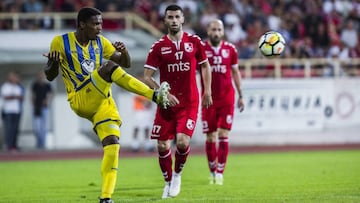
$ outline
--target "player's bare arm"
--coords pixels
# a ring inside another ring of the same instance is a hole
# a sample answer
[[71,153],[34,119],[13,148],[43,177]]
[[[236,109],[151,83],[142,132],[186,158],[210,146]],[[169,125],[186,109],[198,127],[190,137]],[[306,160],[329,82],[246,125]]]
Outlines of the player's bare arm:
[[206,107],[207,109],[213,103],[212,99],[211,84],[211,71],[210,66],[208,61],[205,62],[200,65],[200,66],[202,70],[201,73],[203,75],[201,75],[204,82],[204,92],[202,96],[202,106]]
[[115,47],[116,51],[111,57],[110,60],[111,60],[118,64],[122,67],[126,68],[130,68],[131,64],[131,61],[130,56],[126,47],[124,43],[122,42],[117,42],[117,41],[112,44]]
[[237,68],[232,68],[232,75],[233,79],[238,95],[237,106],[241,113],[244,109],[244,103],[242,95],[241,84],[241,74],[238,68],[236,67]]
[[[147,68],[145,68],[144,71],[144,83],[148,85],[150,88],[155,90],[159,88],[160,87],[158,83],[157,83],[153,77],[153,76],[155,72],[154,70]],[[169,106],[174,106],[180,103],[178,99],[173,95],[169,93],[168,97],[169,101]]]
[[48,58],[48,61],[44,69],[44,70],[47,80],[51,81],[55,79],[57,76],[59,72],[60,56],[60,52],[58,51],[52,51],[47,54],[43,54],[43,56]]
[[153,77],[153,76],[155,72],[155,71],[149,68],[144,68],[144,83],[148,85],[151,89],[158,89],[160,87],[158,83],[157,83]]

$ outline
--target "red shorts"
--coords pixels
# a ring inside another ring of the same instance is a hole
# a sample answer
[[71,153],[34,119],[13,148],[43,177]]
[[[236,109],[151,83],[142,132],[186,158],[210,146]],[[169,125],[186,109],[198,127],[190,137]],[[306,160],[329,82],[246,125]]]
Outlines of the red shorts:
[[192,137],[196,124],[198,113],[198,107],[190,107],[174,108],[164,109],[158,108],[155,116],[154,125],[153,125],[151,138],[165,141],[166,140],[170,140],[174,139],[177,133],[183,133],[191,137]]
[[227,129],[227,130],[231,130],[232,125],[233,121],[234,109],[234,105],[224,105],[216,107],[212,105],[208,108],[202,108],[202,119],[203,133],[209,133],[217,131],[218,128]]

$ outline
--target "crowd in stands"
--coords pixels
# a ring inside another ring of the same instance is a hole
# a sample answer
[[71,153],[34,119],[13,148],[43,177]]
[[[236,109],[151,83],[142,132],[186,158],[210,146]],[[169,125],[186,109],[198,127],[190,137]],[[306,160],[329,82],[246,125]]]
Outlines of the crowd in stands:
[[[211,19],[216,18],[223,19],[227,40],[235,44],[239,51],[239,57],[244,59],[257,57],[257,41],[262,34],[269,30],[279,31],[285,37],[287,48],[283,57],[300,58],[320,58],[324,57],[331,58],[337,57],[343,60],[360,57],[360,49],[359,45],[360,35],[360,0],[314,0],[310,1],[296,0],[2,0],[0,7],[0,12],[10,11],[15,12],[75,12],[84,6],[93,6],[104,12],[113,11],[117,12],[128,11],[136,13],[161,31],[165,31],[162,21],[163,14],[167,5],[175,3],[183,7],[186,21],[184,25],[184,30],[198,35],[204,39],[206,35],[206,26]],[[52,29],[51,19],[44,19],[36,24],[27,22],[23,23],[21,29]],[[104,29],[120,30],[124,28],[123,23],[104,20]],[[3,20],[0,24],[0,29],[10,29],[11,25]]]

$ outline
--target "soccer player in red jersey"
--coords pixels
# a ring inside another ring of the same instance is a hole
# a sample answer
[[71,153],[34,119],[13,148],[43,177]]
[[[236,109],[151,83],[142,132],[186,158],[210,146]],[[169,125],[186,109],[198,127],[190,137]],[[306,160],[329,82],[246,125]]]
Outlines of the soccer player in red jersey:
[[[212,72],[212,82],[211,89],[213,101],[213,105],[208,108],[202,108],[202,115],[203,131],[206,135],[206,151],[209,168],[211,173],[210,178],[210,184],[214,184],[223,185],[223,174],[225,167],[229,150],[229,142],[228,135],[230,130],[231,130],[234,112],[235,92],[232,81],[233,81],[239,96],[236,104],[241,113],[244,108],[244,104],[241,91],[241,76],[238,67],[238,54],[234,45],[228,42],[223,40],[224,34],[224,27],[221,20],[216,19],[210,22],[207,32],[209,38],[205,43],[206,54],[209,60]],[[216,146],[218,136],[218,149]],[[202,86],[204,86],[204,82],[202,80]]]
[[[174,197],[178,195],[180,191],[181,179],[181,173],[190,150],[189,143],[194,131],[197,119],[199,103],[199,93],[196,81],[196,73],[198,65],[202,70],[202,77],[204,85],[204,90],[202,96],[202,107],[207,108],[212,104],[211,91],[211,70],[205,53],[204,44],[198,36],[187,33],[182,30],[182,26],[184,22],[184,16],[182,8],[176,5],[169,5],[165,11],[164,23],[168,30],[168,34],[164,35],[162,38],[155,42],[149,52],[144,68],[144,73],[145,83],[156,90],[159,86],[152,76],[158,70],[160,74],[160,82],[165,81],[169,82],[171,89],[168,96],[170,107],[166,109],[157,108],[157,110],[152,131],[152,139],[157,139],[157,146],[159,157],[159,164],[166,183],[163,192],[162,198]],[[172,169],[172,162],[171,141],[176,137],[176,147],[174,172]]]

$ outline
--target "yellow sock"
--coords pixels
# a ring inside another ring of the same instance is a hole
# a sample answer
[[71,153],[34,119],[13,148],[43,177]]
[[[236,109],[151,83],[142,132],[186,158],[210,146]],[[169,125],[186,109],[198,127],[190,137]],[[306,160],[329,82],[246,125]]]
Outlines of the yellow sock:
[[145,84],[139,80],[128,74],[120,67],[117,67],[111,76],[112,81],[114,82],[121,87],[131,92],[144,96],[150,100],[152,100],[154,92],[154,91]]
[[108,145],[104,147],[104,152],[101,169],[102,179],[102,189],[101,198],[111,198],[112,193],[113,194],[116,183],[118,166],[118,160],[120,145],[118,144],[111,144],[113,145]]

